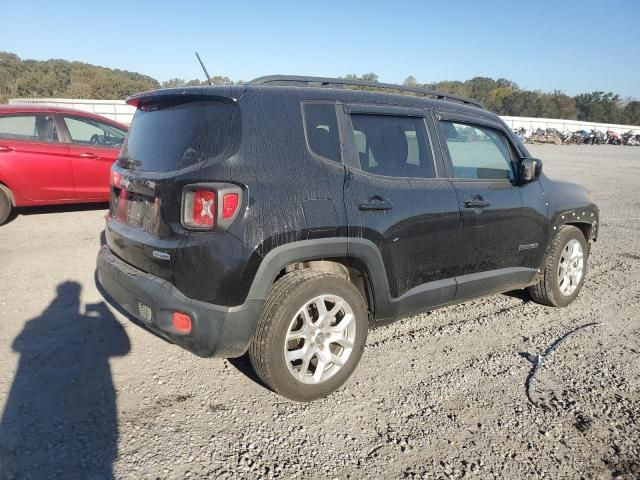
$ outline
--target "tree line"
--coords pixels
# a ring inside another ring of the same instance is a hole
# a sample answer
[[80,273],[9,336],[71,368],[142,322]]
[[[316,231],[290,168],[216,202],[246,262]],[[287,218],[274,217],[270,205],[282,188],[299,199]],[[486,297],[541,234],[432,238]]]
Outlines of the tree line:
[[[618,95],[611,92],[598,91],[570,96],[557,89],[551,93],[521,89],[517,83],[501,78],[496,80],[488,77],[476,77],[466,81],[445,81],[421,84],[412,76],[408,76],[403,83],[407,86],[419,86],[464,96],[480,101],[486,108],[501,115],[544,118],[554,118],[618,124],[640,125],[640,101],[633,99],[624,100]],[[375,74],[364,75],[370,80],[378,81]]]
[[[45,61],[23,60],[13,53],[0,52],[0,103],[5,103],[9,98],[22,97],[49,97],[103,99],[120,99],[138,91],[183,86],[199,86],[207,84],[206,80],[189,80],[174,78],[160,83],[152,77],[129,71],[101,67],[85,63],[54,59]],[[469,97],[479,101],[488,109],[502,115],[547,118],[574,119],[593,122],[640,125],[640,101],[633,99],[624,99],[612,92],[598,91],[571,96],[557,90],[552,93],[522,89],[514,82],[500,78],[476,77],[466,81],[443,81],[432,83],[419,83],[414,76],[408,76],[403,85],[424,87]],[[362,75],[348,74],[344,78],[378,82],[378,77],[374,72]],[[215,76],[210,79],[215,84],[226,85],[243,84],[243,81],[234,81],[224,76]]]
[[120,99],[136,92],[159,88],[159,82],[151,77],[137,73],[121,70],[105,68],[85,63],[54,59],[45,61],[22,60],[15,54],[0,51],[0,103],[5,103],[9,98],[42,97],[93,99]]

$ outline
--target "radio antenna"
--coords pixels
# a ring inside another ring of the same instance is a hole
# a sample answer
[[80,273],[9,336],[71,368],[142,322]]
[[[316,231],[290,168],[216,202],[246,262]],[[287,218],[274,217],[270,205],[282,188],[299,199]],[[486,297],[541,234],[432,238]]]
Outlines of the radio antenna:
[[195,54],[206,76],[208,84],[211,85],[212,85],[212,83],[209,75],[204,64],[199,55],[198,52],[195,52]]

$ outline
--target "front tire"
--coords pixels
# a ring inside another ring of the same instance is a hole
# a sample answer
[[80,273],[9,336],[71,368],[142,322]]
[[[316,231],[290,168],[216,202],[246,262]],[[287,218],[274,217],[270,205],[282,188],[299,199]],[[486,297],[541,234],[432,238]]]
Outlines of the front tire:
[[573,226],[566,225],[561,227],[551,244],[542,276],[537,284],[527,288],[534,301],[544,305],[556,307],[565,307],[572,303],[578,295],[582,287],[587,270],[588,250],[586,240],[581,230]]
[[0,188],[0,226],[6,221],[10,214],[12,209],[12,204],[8,194],[3,188]]
[[250,359],[254,369],[263,382],[276,392],[294,401],[310,401],[327,396],[339,388],[349,377],[356,367],[362,355],[366,340],[368,327],[368,313],[364,299],[358,290],[344,276],[308,270],[298,270],[285,275],[274,284],[264,305],[249,351]]

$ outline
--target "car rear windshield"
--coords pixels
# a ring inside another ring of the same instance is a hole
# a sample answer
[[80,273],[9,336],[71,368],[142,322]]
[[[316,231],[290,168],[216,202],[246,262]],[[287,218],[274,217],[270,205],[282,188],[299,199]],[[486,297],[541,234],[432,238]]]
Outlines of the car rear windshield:
[[176,170],[204,162],[208,160],[226,158],[233,143],[234,119],[238,108],[233,104],[226,104],[216,101],[193,101],[195,102],[148,105],[136,111],[129,132],[122,149],[118,163],[125,168],[143,171],[164,172]]

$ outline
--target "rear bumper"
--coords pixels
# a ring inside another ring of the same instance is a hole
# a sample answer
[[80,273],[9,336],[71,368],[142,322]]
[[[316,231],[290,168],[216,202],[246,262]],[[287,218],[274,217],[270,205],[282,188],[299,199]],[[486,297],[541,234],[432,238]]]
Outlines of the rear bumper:
[[[114,255],[107,246],[102,246],[97,258],[97,280],[107,299],[115,306],[124,310],[146,328],[164,338],[202,357],[212,356],[229,358],[241,356],[247,351],[254,331],[263,301],[259,299],[248,299],[244,304],[234,307],[220,306],[188,298],[167,281],[134,268]],[[172,314],[176,311],[188,314],[192,320],[192,332],[187,335],[177,333],[172,326]],[[148,306],[151,312],[151,318],[144,319],[140,306]]]

